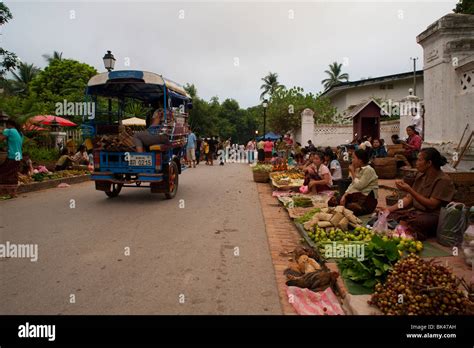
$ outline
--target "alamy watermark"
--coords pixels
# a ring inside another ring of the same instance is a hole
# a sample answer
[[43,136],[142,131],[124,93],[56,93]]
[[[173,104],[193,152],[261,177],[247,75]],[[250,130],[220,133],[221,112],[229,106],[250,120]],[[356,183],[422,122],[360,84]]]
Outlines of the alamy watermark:
[[65,98],[62,102],[57,102],[55,105],[55,114],[58,116],[83,116],[83,120],[86,117],[90,120],[95,118],[95,102],[68,102]]
[[6,241],[5,244],[0,244],[0,258],[29,258],[31,262],[36,262],[38,259],[38,244],[16,244]]
[[418,113],[422,117],[424,109],[421,103],[413,101],[397,102],[390,99],[385,101],[384,101],[379,104],[381,108],[380,112],[382,116],[390,116],[388,117],[397,116],[414,116]]
[[217,153],[219,162],[228,163],[253,163],[257,162],[257,151],[250,150],[235,149],[228,147],[224,150],[220,149]]
[[18,338],[46,338],[50,341],[55,341],[55,325],[41,325],[31,324],[27,322],[23,325],[19,325],[18,330]]
[[345,243],[343,244],[335,242],[324,244],[324,255],[326,259],[335,258],[355,258],[359,261],[363,261],[365,254],[365,245],[361,243],[360,244],[356,243]]

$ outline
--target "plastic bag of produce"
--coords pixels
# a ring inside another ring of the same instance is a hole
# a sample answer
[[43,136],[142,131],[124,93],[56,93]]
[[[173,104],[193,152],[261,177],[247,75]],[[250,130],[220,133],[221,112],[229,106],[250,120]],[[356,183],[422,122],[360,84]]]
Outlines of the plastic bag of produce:
[[437,241],[444,246],[457,246],[461,244],[463,240],[463,235],[466,229],[467,223],[467,213],[468,211],[464,204],[460,203],[452,202],[445,207],[441,208],[438,224],[437,235]]
[[304,185],[299,188],[300,193],[304,194],[308,193],[309,189],[307,185]]
[[383,210],[378,213],[378,218],[376,222],[375,222],[373,226],[373,230],[377,232],[383,232],[388,230],[388,223],[387,218],[390,212]]

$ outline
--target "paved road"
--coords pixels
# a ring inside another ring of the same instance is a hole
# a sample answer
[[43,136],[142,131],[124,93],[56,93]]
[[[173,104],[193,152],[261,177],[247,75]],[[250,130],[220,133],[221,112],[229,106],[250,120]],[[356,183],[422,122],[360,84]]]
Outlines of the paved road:
[[[240,164],[209,167],[202,164],[195,169],[189,169],[181,175],[178,195],[172,200],[165,200],[161,194],[152,195],[145,189],[124,189],[119,197],[108,200],[103,192],[95,191],[91,182],[73,185],[66,189],[52,189],[24,195],[17,199],[0,202],[0,243],[38,243],[38,262],[15,258],[0,258],[0,314],[282,314],[262,215],[256,189],[248,166]],[[71,208],[71,199],[75,200],[75,208]],[[178,206],[184,202],[184,209]]]

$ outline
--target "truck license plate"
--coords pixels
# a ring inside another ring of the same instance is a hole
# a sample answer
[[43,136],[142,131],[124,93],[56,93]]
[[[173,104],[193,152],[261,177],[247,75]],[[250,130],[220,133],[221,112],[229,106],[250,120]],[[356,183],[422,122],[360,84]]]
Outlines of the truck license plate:
[[152,166],[152,156],[150,155],[130,155],[129,166]]

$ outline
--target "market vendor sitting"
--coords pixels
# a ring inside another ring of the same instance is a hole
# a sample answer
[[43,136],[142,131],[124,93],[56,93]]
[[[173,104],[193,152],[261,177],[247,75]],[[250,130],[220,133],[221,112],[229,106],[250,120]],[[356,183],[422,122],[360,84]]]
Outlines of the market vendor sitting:
[[165,144],[169,143],[169,138],[167,134],[163,133],[160,133],[162,126],[164,118],[164,113],[163,109],[157,109],[152,116],[151,123],[147,130],[135,133],[133,138],[136,148],[136,152],[144,152],[145,148],[152,145]]
[[79,165],[88,165],[89,163],[89,156],[85,145],[80,145],[77,152],[71,159],[74,164]]
[[378,177],[374,169],[368,165],[369,161],[370,151],[359,149],[354,152],[352,159],[352,163],[349,167],[349,174],[352,178],[352,182],[349,186],[344,195],[341,197],[340,204],[353,211],[356,216],[358,216],[372,213],[377,206],[378,184]]
[[420,151],[416,162],[416,166],[418,173],[412,186],[411,187],[403,181],[396,181],[396,187],[408,194],[399,203],[382,210],[390,212],[388,219],[392,219],[397,221],[419,240],[423,240],[436,234],[437,226],[441,207],[444,206],[452,200],[455,193],[455,188],[453,183],[449,176],[443,172],[440,168],[448,162],[435,148],[425,148]]
[[333,184],[332,179],[331,173],[327,166],[323,164],[324,160],[324,154],[317,151],[312,157],[312,165],[308,166],[306,171],[305,180],[305,185],[308,185],[308,191],[314,193],[324,191],[328,191]]
[[423,141],[418,132],[416,131],[415,126],[407,126],[406,130],[408,137],[406,141],[400,140],[400,142],[403,146],[405,151],[404,150],[404,155],[398,154],[394,157],[399,161],[403,161],[406,166],[412,166],[412,162],[415,162]]

